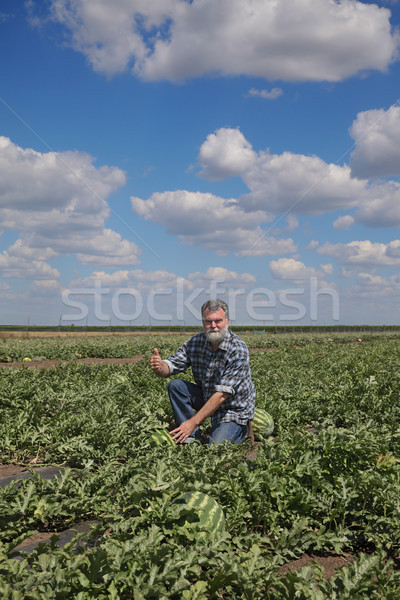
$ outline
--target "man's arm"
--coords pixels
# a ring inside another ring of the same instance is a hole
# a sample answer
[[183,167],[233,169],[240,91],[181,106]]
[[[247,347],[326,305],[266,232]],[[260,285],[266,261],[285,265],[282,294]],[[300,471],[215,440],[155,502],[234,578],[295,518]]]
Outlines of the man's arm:
[[219,392],[215,392],[198,412],[191,418],[184,422],[177,428],[170,432],[176,443],[182,443],[193,433],[194,429],[215,412],[228,397],[228,393]]
[[160,356],[157,348],[154,348],[154,353],[150,359],[150,366],[154,373],[155,373],[160,377],[165,378],[170,375],[170,370],[168,365],[162,360]]

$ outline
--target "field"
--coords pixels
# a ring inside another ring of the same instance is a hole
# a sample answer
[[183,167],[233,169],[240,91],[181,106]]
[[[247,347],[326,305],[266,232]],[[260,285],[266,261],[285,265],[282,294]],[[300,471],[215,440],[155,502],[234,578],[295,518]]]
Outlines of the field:
[[[237,446],[172,446],[155,444],[151,433],[172,425],[165,381],[153,376],[147,360],[155,345],[165,358],[186,338],[178,335],[0,339],[0,481],[8,484],[0,487],[0,593],[3,600],[75,599],[79,600],[216,599],[276,600],[291,599],[400,599],[400,368],[400,333],[309,335],[247,335],[258,406],[273,415],[275,429],[271,436]],[[206,530],[195,513],[176,500],[190,491],[204,492],[218,503],[225,517],[223,530]],[[210,429],[207,422],[203,428],[205,439]]]

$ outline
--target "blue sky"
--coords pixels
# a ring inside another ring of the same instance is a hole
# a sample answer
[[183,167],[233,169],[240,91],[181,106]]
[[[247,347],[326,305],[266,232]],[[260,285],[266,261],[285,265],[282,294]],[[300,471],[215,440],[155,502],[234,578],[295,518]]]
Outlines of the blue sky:
[[400,149],[399,6],[396,1],[270,0],[80,0],[2,1],[0,14],[0,324],[102,324],[195,323],[201,302],[216,295],[230,302],[232,321],[237,324],[397,324],[400,289]]

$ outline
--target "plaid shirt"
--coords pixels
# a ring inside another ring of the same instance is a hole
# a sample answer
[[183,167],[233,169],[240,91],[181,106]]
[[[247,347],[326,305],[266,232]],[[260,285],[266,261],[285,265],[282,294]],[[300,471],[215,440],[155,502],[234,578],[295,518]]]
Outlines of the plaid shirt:
[[201,387],[205,403],[215,392],[221,392],[229,394],[217,411],[211,416],[213,428],[221,422],[228,422],[233,421],[239,424],[245,424],[254,417],[255,398],[256,394],[254,385],[252,381],[249,360],[249,351],[244,341],[228,329],[226,337],[220,344],[215,352],[213,352],[204,332],[197,334],[184,343],[176,352],[165,361],[169,365],[171,375],[184,372],[191,366],[194,379],[197,385]]

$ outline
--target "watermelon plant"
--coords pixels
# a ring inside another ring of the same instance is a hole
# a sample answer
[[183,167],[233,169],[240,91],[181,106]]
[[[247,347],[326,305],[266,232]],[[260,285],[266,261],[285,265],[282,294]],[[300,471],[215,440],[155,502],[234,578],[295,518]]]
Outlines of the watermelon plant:
[[[256,600],[379,598],[395,600],[400,596],[399,552],[400,548],[400,405],[398,401],[400,350],[397,338],[374,335],[353,344],[348,336],[329,337],[309,335],[249,337],[252,372],[257,391],[257,414],[266,433],[273,426],[273,434],[260,435],[255,460],[246,460],[251,449],[249,441],[237,446],[227,444],[178,446],[167,436],[172,417],[164,380],[154,377],[145,359],[128,365],[76,363],[76,356],[119,357],[150,354],[156,344],[164,356],[176,348],[177,338],[107,338],[68,340],[1,340],[1,355],[22,361],[26,355],[60,359],[57,367],[40,370],[26,364],[17,369],[6,366],[0,369],[0,463],[28,469],[23,479],[0,480],[0,585],[3,599],[149,599],[236,598]],[[345,565],[330,576],[322,570],[325,558],[339,556]],[[52,465],[58,467],[56,476],[46,479],[37,469]],[[297,561],[309,556],[308,566],[297,570]],[[64,546],[65,535],[76,528],[82,533],[71,534]],[[33,546],[38,536],[48,541]],[[206,422],[202,433],[207,436],[210,426]],[[274,418],[269,422],[262,411]],[[262,352],[268,345],[274,351]]]

